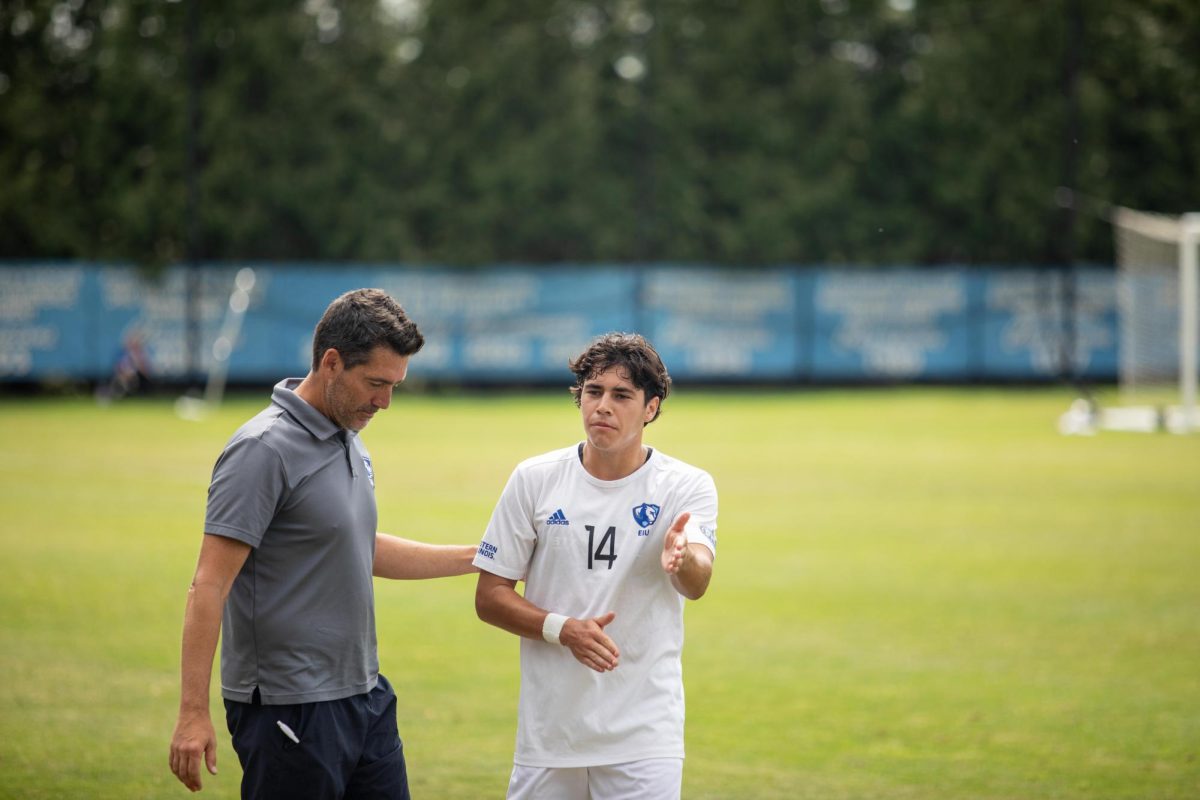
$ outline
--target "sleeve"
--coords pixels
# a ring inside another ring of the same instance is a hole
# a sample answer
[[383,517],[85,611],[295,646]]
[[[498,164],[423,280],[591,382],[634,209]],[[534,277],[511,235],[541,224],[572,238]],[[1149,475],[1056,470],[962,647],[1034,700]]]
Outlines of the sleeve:
[[205,532],[242,541],[257,548],[284,498],[287,484],[282,462],[277,452],[256,438],[247,437],[235,440],[228,445],[214,467],[208,494],[205,522]]
[[537,532],[532,513],[533,501],[523,470],[517,469],[510,477],[493,511],[473,563],[479,569],[513,580],[524,580],[537,542]]
[[718,501],[715,483],[709,473],[701,472],[697,480],[692,483],[685,495],[681,498],[680,511],[690,512],[691,516],[685,528],[687,543],[698,543],[708,548],[715,556],[717,537],[717,523]]

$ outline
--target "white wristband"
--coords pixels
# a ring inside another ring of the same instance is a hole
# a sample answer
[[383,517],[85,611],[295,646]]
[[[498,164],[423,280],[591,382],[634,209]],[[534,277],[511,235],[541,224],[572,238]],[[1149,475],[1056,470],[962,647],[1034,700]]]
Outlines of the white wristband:
[[560,644],[560,633],[568,617],[560,614],[550,613],[545,618],[542,629],[542,636],[545,641],[554,644]]

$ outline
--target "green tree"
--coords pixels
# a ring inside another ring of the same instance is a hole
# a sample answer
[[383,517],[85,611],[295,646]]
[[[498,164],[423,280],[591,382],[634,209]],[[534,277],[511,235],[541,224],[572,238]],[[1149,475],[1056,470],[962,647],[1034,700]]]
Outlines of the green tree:
[[[1200,6],[1191,0],[755,0],[510,0],[504,3],[461,0],[108,0],[8,0],[0,15],[0,257],[126,259],[144,263],[242,259],[480,264],[650,260],[716,263],[1042,263],[1109,259],[1111,232],[1097,213],[1106,201],[1176,213],[1195,208],[1199,166]],[[1059,186],[1067,181],[1084,201],[1064,210]]]

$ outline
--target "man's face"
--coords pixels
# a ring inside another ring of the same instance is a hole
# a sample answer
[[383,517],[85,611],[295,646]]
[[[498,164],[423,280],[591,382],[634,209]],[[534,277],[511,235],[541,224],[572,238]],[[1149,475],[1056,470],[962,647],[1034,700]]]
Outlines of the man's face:
[[379,346],[372,350],[368,361],[347,369],[339,356],[335,356],[330,366],[331,376],[325,387],[325,410],[330,419],[342,428],[353,431],[361,431],[371,420],[376,412],[389,407],[393,389],[403,381],[407,372],[409,357],[400,355],[386,346]]
[[600,451],[618,451],[631,446],[640,446],[644,425],[654,418],[661,398],[654,397],[647,404],[643,389],[636,388],[622,368],[613,367],[585,380],[580,390],[580,409],[589,445]]

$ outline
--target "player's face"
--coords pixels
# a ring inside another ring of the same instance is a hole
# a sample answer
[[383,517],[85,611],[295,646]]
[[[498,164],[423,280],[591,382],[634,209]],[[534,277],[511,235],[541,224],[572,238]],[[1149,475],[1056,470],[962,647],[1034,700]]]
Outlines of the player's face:
[[643,389],[636,388],[622,368],[614,367],[587,379],[581,387],[580,407],[589,445],[600,451],[618,451],[630,447],[640,447],[644,427],[655,415],[660,399],[654,396],[647,404]]
[[378,346],[371,353],[368,361],[347,369],[339,356],[332,367],[332,377],[326,385],[325,393],[326,413],[340,427],[353,431],[362,431],[378,411],[389,407],[393,389],[403,381],[407,372],[409,357],[399,355],[386,346]]

